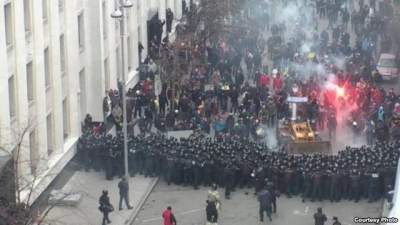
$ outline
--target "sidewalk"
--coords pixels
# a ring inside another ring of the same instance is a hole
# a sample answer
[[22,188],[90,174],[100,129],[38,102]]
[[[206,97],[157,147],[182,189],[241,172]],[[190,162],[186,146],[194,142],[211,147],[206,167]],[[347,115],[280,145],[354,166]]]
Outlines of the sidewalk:
[[133,209],[128,211],[124,203],[122,212],[118,210],[119,204],[119,194],[118,183],[121,179],[117,178],[112,181],[105,180],[104,172],[85,172],[77,171],[61,191],[68,193],[82,195],[81,201],[75,206],[55,206],[49,211],[48,215],[43,215],[44,219],[43,225],[47,224],[56,225],[100,225],[102,221],[102,214],[98,209],[99,204],[98,200],[101,195],[103,190],[108,190],[111,204],[112,204],[116,210],[108,215],[113,224],[120,225],[128,225],[132,223],[146,199],[151,192],[157,182],[158,178],[145,178],[139,175],[135,177],[129,177],[129,183],[130,187],[129,194],[130,202]]

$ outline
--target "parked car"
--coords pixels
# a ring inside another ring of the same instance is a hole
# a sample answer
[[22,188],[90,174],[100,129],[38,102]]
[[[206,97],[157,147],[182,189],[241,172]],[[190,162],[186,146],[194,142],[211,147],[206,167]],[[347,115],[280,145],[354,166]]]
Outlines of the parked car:
[[379,58],[377,65],[377,68],[379,72],[382,76],[383,80],[396,80],[397,82],[399,74],[398,73],[398,65],[397,60],[395,55],[390,53],[382,53]]

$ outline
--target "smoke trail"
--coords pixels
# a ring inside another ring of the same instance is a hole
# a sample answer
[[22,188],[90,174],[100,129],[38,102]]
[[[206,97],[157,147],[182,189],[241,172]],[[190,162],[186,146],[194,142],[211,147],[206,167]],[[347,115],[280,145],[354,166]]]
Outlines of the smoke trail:
[[271,150],[277,150],[279,146],[278,145],[277,139],[276,136],[276,130],[272,128],[268,128],[267,126],[263,126],[263,128],[265,131],[267,136],[265,140],[268,146]]

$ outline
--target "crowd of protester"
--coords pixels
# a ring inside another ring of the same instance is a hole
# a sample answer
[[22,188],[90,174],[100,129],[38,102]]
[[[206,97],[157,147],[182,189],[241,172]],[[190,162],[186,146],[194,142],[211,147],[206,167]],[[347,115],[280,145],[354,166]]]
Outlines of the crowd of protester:
[[[193,67],[176,92],[170,84],[164,84],[161,93],[154,95],[154,82],[160,74],[160,67],[155,64],[174,60],[174,54],[169,47],[168,38],[162,43],[154,41],[148,55],[138,69],[141,79],[140,88],[127,91],[127,117],[129,140],[130,175],[163,176],[168,183],[193,185],[196,190],[200,184],[209,185],[215,183],[226,188],[225,195],[228,199],[235,187],[254,186],[258,192],[266,179],[273,182],[275,188],[289,197],[298,194],[314,199],[338,201],[342,198],[358,201],[363,195],[371,202],[375,201],[393,187],[399,153],[397,149],[400,136],[400,96],[394,89],[384,90],[382,76],[376,65],[379,53],[389,53],[392,41],[387,33],[393,18],[397,18],[389,0],[378,4],[361,4],[358,10],[350,4],[344,8],[341,1],[317,1],[303,7],[299,17],[295,19],[291,36],[285,38],[287,24],[277,20],[277,15],[268,14],[275,5],[255,4],[244,11],[262,24],[258,33],[248,33],[212,44],[196,43],[196,49],[179,57],[205,62]],[[328,130],[329,138],[335,141],[337,129],[344,129],[356,139],[365,139],[365,145],[359,148],[348,147],[336,155],[316,154],[295,156],[272,151],[257,130],[260,126],[266,129],[275,129],[278,120],[290,119],[288,96],[307,97],[308,103],[298,108],[298,114],[301,120],[310,122],[314,131],[322,133]],[[121,133],[122,112],[120,90],[110,90],[109,96],[104,99],[104,113],[111,112],[112,121],[117,126],[117,136],[105,135],[88,122],[77,146],[85,169],[106,170],[106,179],[112,180],[115,175],[123,176],[123,137]],[[175,130],[192,130],[209,135],[190,139],[168,139],[161,134]],[[318,21],[327,19],[329,25],[318,34]],[[351,47],[350,34],[353,30],[356,37],[355,44]],[[308,8],[316,11],[312,19],[306,13]],[[160,134],[153,134],[153,125]],[[134,133],[137,125],[140,134]],[[340,59],[344,64],[336,63]]]

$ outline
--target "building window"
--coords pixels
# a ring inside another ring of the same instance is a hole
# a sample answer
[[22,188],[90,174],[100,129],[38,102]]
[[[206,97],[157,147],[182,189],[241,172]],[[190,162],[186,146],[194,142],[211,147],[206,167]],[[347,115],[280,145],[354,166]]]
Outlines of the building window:
[[127,38],[127,52],[128,66],[128,70],[129,72],[132,68],[132,54],[131,56],[132,51],[131,47],[132,47],[131,43],[131,39],[129,35]]
[[53,153],[54,149],[53,144],[53,120],[51,112],[47,117],[46,119],[47,131],[47,142],[48,156],[49,156]]
[[50,63],[49,48],[46,48],[44,51],[44,68],[45,78],[45,82],[46,90],[48,90],[49,89],[51,84],[50,67]]
[[27,36],[31,34],[31,0],[24,0],[24,16],[25,28],[25,32]]
[[11,76],[8,81],[9,100],[9,111],[11,119],[15,118],[16,114],[16,100],[15,83],[14,76]]
[[118,47],[116,51],[116,61],[117,73],[117,77],[120,79],[122,79],[121,74],[121,55],[119,47]]
[[63,9],[64,7],[64,0],[58,0],[58,5],[60,13]]
[[79,41],[78,39],[79,47],[80,51],[82,51],[84,50],[85,42],[84,25],[84,15],[82,12],[78,17],[78,35]]
[[13,23],[12,10],[11,3],[4,5],[5,26],[6,38],[7,47],[8,49],[10,45],[11,47],[13,43]]
[[102,17],[103,22],[102,20],[103,24],[103,35],[104,39],[106,38],[107,34],[107,17],[108,19],[107,13],[106,2],[103,2],[102,5],[102,15],[103,19]]
[[80,120],[83,121],[87,112],[87,108],[86,99],[87,101],[86,94],[86,83],[85,68],[83,68],[79,73],[79,82],[80,94],[78,98],[79,98],[80,104],[80,110],[81,115]]
[[43,20],[45,24],[48,20],[48,0],[42,0],[42,10]]
[[31,62],[26,65],[26,70],[27,88],[27,95],[29,103],[29,104],[34,101],[34,80],[33,69],[32,62]]
[[110,88],[110,83],[109,70],[108,59],[105,59],[104,62],[104,70],[105,82],[105,86],[107,92],[111,87]]
[[69,134],[69,111],[68,102],[68,98],[65,98],[62,103],[63,119],[63,126],[64,140],[66,140],[68,138]]
[[65,44],[64,35],[61,35],[60,38],[60,62],[61,72],[62,74],[65,73],[66,58],[65,55]]
[[37,167],[37,155],[38,157],[37,148],[37,143],[36,130],[32,130],[29,134],[29,144],[30,154],[30,158],[31,174],[36,175]]

